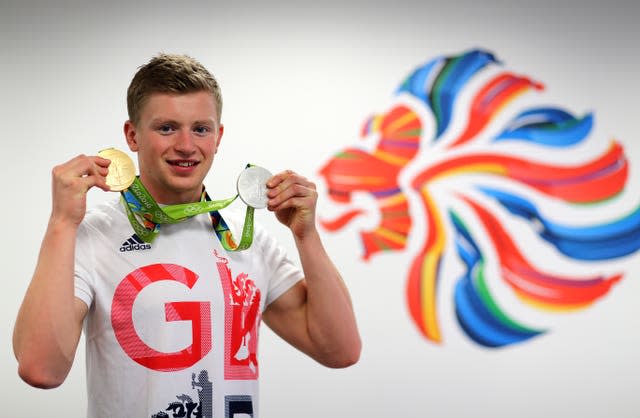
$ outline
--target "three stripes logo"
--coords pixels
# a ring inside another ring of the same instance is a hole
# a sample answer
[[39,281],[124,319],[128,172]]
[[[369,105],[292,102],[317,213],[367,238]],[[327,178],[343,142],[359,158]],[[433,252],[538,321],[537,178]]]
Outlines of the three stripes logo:
[[129,239],[122,244],[120,248],[120,252],[126,252],[140,250],[146,250],[151,249],[151,244],[145,242],[134,233]]

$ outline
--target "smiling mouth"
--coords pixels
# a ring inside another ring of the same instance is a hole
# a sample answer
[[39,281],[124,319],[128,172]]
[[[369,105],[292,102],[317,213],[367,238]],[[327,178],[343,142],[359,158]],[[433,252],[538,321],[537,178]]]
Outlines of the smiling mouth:
[[195,161],[184,161],[180,160],[178,161],[168,161],[169,164],[175,166],[185,168],[193,167],[197,165],[199,163]]

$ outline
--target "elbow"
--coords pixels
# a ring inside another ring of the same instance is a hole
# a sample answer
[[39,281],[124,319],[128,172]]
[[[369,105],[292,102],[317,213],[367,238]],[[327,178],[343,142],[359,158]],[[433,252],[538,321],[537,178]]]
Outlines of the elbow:
[[344,356],[339,359],[335,359],[325,363],[325,366],[335,369],[341,369],[353,366],[358,362],[359,358],[359,353],[352,356]]
[[50,353],[52,350],[46,348],[46,344],[40,343],[20,344],[18,340],[14,338],[14,354],[18,364],[17,371],[19,377],[26,383],[31,386],[42,389],[52,389],[58,387],[65,381],[73,363],[73,357],[67,357],[59,353],[55,354]]
[[42,389],[52,389],[58,387],[64,382],[66,375],[62,375],[50,372],[46,370],[40,365],[35,364],[27,365],[23,362],[20,362],[18,368],[18,375],[23,381],[31,386]]
[[333,355],[328,357],[323,363],[327,367],[337,369],[346,368],[355,365],[359,361],[361,353],[362,346],[359,338],[358,341],[350,346]]

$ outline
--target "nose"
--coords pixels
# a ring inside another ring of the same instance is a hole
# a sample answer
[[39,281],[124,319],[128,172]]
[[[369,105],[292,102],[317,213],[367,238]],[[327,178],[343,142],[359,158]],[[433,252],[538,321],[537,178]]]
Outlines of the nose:
[[183,155],[190,155],[194,153],[196,148],[195,146],[194,139],[191,132],[182,130],[175,136],[174,148],[177,152]]

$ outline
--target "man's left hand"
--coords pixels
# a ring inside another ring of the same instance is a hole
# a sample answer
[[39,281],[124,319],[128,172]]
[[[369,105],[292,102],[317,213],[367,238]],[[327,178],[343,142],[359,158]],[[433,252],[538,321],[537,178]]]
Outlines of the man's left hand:
[[280,222],[289,228],[297,239],[302,239],[308,234],[315,231],[315,214],[317,199],[317,193],[315,184],[304,177],[290,170],[286,170],[273,176],[267,183],[267,196],[269,197],[268,210],[273,211]]

